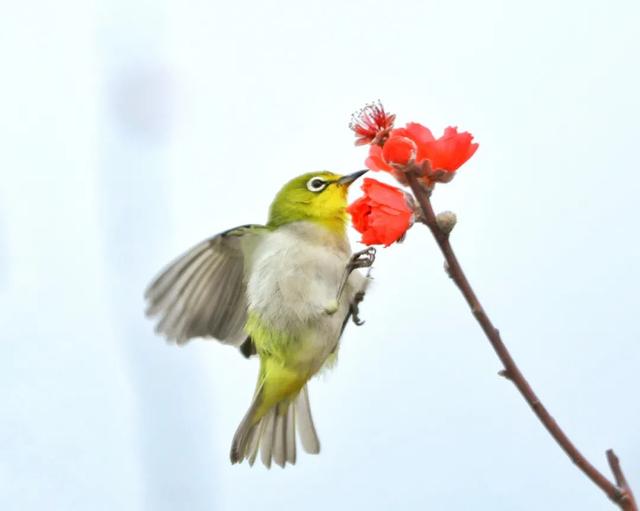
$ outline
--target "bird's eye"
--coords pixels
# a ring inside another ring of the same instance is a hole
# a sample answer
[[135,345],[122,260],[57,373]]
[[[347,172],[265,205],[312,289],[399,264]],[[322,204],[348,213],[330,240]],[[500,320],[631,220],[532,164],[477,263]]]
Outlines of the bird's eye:
[[314,177],[307,182],[307,189],[312,192],[316,192],[316,193],[321,191],[327,186],[327,182],[320,178],[316,177]]

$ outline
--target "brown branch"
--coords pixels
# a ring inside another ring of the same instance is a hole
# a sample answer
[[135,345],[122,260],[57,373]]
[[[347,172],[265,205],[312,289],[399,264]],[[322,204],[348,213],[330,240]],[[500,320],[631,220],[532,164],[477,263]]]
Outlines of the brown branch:
[[447,272],[462,293],[470,308],[503,365],[505,369],[499,373],[511,381],[517,388],[547,430],[576,466],[614,502],[624,511],[638,511],[638,506],[620,468],[618,459],[612,451],[606,451],[609,463],[617,483],[612,483],[587,460],[574,445],[547,410],[535,393],[521,372],[501,339],[499,331],[495,328],[481,304],[465,275],[449,241],[449,235],[439,229],[430,200],[430,191],[421,184],[418,177],[424,170],[410,165],[405,170],[408,182],[422,211],[422,221],[427,225],[445,257]]
[[633,511],[637,511],[637,505],[634,496],[622,471],[619,460],[613,450],[609,448],[606,452],[607,459],[611,470],[613,474],[618,487],[623,493],[620,498],[621,502],[620,506],[626,510]]

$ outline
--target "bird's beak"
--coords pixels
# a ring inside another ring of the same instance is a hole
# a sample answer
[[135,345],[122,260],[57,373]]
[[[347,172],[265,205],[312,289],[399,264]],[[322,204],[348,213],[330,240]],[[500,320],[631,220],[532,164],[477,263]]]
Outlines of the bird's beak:
[[341,185],[348,186],[361,176],[367,172],[368,172],[368,169],[364,169],[341,177],[341,178],[337,180],[337,184]]

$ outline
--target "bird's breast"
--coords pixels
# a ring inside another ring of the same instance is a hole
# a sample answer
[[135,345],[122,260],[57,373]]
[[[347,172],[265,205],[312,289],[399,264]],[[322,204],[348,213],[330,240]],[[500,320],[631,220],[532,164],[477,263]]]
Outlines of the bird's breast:
[[266,236],[256,249],[252,261],[252,266],[248,274],[247,288],[249,311],[274,331],[286,333],[286,339],[294,338],[313,356],[312,351],[327,355],[336,345],[353,293],[349,286],[335,314],[327,314],[325,309],[329,302],[335,299],[342,275],[350,256],[350,251],[341,244],[324,240],[325,232],[315,230],[323,228],[312,225],[294,225],[282,227]]

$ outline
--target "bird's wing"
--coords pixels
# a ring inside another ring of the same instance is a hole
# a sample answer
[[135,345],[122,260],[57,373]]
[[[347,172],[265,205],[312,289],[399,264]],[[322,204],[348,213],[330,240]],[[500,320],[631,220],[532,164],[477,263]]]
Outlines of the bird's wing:
[[168,340],[182,344],[195,337],[213,337],[225,343],[240,345],[246,338],[243,328],[246,322],[247,311],[245,273],[245,252],[267,229],[259,225],[245,225],[221,233],[198,244],[168,265],[150,284],[145,293],[148,306],[146,312],[148,316],[157,316],[156,332],[165,335]]

